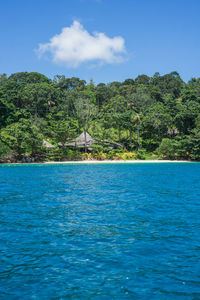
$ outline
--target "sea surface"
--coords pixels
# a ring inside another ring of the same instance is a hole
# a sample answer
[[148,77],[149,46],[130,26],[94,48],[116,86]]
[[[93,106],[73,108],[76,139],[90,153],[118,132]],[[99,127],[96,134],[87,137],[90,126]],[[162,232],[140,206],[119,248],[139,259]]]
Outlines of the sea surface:
[[46,165],[38,164],[16,165],[0,165],[0,299],[131,299],[200,299],[200,163],[150,163],[148,164],[123,164],[81,165],[65,164]]

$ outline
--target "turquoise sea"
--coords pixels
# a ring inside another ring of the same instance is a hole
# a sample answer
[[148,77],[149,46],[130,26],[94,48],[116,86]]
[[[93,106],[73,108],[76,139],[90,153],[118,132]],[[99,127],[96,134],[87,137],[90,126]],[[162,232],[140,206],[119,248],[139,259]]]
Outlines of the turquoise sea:
[[122,164],[80,165],[66,164],[44,165],[40,164],[14,165],[0,165],[0,299],[139,299],[200,299],[200,163],[150,163],[148,164]]

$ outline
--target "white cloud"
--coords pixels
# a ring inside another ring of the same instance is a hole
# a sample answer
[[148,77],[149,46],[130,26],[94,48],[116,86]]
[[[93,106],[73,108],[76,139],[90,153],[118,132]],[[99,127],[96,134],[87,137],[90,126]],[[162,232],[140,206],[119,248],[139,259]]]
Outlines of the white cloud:
[[119,54],[125,53],[125,47],[123,38],[119,36],[112,38],[107,37],[104,33],[95,32],[91,34],[86,30],[84,28],[78,21],[74,21],[70,27],[66,27],[62,29],[61,33],[56,35],[51,38],[49,43],[40,44],[37,50],[38,55],[41,56],[46,53],[51,53],[53,62],[75,68],[81,64],[85,62],[98,61],[102,63],[107,63],[111,64],[113,63],[122,62],[124,57]]

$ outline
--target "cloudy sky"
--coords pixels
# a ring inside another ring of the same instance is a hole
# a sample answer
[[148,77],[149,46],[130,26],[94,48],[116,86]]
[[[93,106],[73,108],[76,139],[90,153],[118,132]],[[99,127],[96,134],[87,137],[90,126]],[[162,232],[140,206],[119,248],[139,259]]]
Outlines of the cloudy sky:
[[104,0],[9,0],[0,2],[0,39],[1,43],[0,52],[0,73],[13,73],[23,71],[37,71],[51,78],[57,74],[69,77],[75,76],[88,80],[92,79],[97,83],[101,82],[122,81],[127,78],[134,78],[140,74],[146,74],[151,76],[156,72],[163,74],[173,71],[178,71],[182,77],[186,81],[193,77],[200,77],[200,20],[199,16],[200,8],[200,0],[194,0]]

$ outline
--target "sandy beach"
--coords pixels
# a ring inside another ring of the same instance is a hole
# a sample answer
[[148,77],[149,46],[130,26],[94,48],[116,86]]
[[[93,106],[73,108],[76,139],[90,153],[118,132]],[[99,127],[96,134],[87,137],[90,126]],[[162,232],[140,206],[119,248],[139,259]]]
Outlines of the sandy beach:
[[122,164],[139,163],[188,163],[192,161],[187,161],[169,160],[84,160],[82,161],[65,161],[59,162],[55,161],[43,162],[46,164]]

